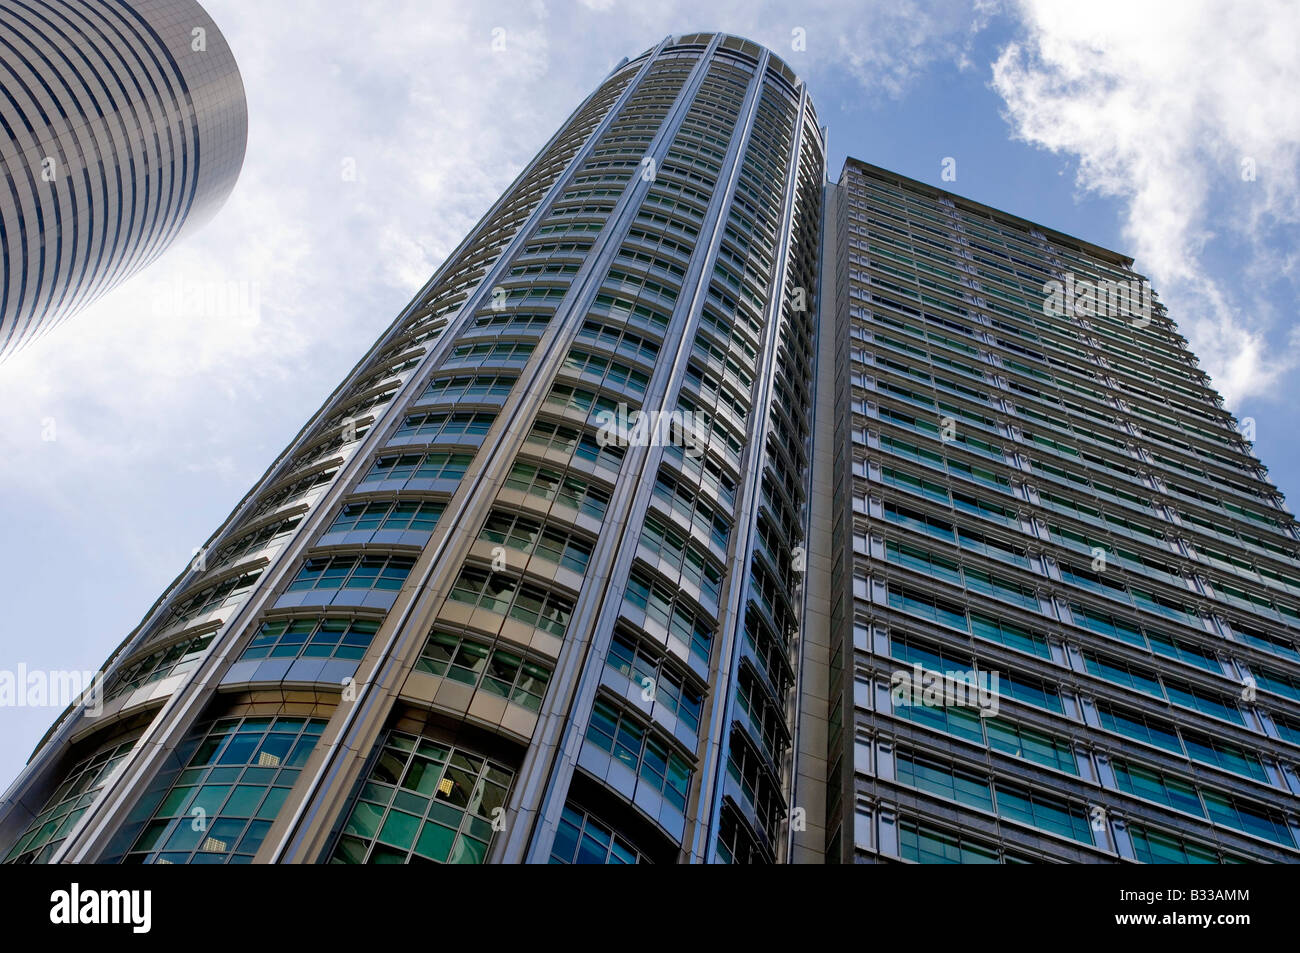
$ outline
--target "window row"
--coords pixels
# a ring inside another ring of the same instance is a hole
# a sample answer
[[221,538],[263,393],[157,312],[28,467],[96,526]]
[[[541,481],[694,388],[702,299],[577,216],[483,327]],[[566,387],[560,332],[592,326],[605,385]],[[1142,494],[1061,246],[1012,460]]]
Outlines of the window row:
[[538,711],[551,676],[551,670],[546,666],[526,659],[521,653],[484,644],[473,638],[435,629],[430,635],[414,667],[416,671],[450,679],[488,692],[534,712]]
[[684,812],[692,774],[690,764],[655,735],[637,718],[601,698],[594,704],[586,735],[587,740],[626,766],[680,812]]
[[448,598],[453,601],[506,616],[542,630],[558,638],[564,637],[574,604],[570,598],[505,574],[472,567],[464,567],[458,577]]

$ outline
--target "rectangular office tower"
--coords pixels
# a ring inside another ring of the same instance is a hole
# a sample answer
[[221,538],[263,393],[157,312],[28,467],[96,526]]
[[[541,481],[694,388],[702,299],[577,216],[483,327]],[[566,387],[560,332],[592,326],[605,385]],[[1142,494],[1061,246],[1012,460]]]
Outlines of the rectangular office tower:
[[796,551],[804,540],[825,142],[804,84],[769,51],[736,36],[675,36],[616,68],[566,122],[351,373],[107,663],[104,692],[65,713],[0,805],[0,844],[9,862],[278,863],[676,862],[777,861],[787,858],[803,586]]
[[833,372],[825,367],[817,385],[834,387],[834,437],[832,460],[815,459],[814,503],[829,494],[810,545],[833,559],[827,858],[848,862],[1300,862],[1300,650],[1300,533],[1204,373],[1128,258],[851,159],[833,192],[824,252],[835,277]]

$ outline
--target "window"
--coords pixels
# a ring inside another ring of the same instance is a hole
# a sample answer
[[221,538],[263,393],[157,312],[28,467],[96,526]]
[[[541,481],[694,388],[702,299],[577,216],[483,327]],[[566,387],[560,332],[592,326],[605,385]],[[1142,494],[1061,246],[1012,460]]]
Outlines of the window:
[[619,404],[612,399],[589,390],[574,387],[564,384],[556,383],[551,387],[544,404],[558,413],[565,413],[571,411],[579,411],[597,424],[601,424],[607,415],[614,417],[618,416]]
[[540,497],[580,511],[599,520],[603,520],[610,500],[610,492],[585,479],[550,468],[517,459],[505,481],[505,487]]
[[618,631],[613,634],[605,662],[644,689],[653,691],[654,701],[667,707],[693,732],[698,732],[703,698],[702,693],[691,685],[685,676],[678,674],[673,667],[666,664],[662,654],[653,650],[630,633]]
[[1235,744],[1197,732],[1184,729],[1183,736],[1189,756],[1193,760],[1219,768],[1265,784],[1269,783],[1268,777],[1256,755]]
[[1051,650],[1047,641],[1043,636],[1008,622],[1000,620],[972,611],[970,615],[971,630],[975,636],[999,643],[1007,647],[1038,656],[1047,659],[1051,659]]
[[156,650],[119,670],[105,693],[104,700],[108,701],[124,693],[165,678],[192,670],[206,651],[216,632],[210,632],[203,635],[190,638]]
[[1032,569],[1031,564],[1023,548],[984,534],[975,532],[964,527],[958,527],[958,540],[962,549],[974,551],[991,558],[1012,563],[1024,569]]
[[1177,637],[1169,636],[1152,630],[1147,632],[1149,643],[1153,652],[1196,666],[1217,675],[1223,675],[1223,667],[1212,651]]
[[1028,611],[1041,612],[1040,603],[1036,592],[1033,588],[981,570],[965,568],[961,571],[968,590],[1013,603]]
[[525,554],[530,554],[580,574],[585,573],[593,550],[593,544],[578,534],[550,526],[539,520],[500,509],[492,509],[478,538],[509,547]]
[[413,500],[395,500],[346,504],[326,533],[355,531],[394,530],[432,531],[445,509],[445,503]]
[[886,545],[886,557],[888,561],[916,571],[925,575],[959,585],[961,580],[961,576],[957,562],[935,555],[916,547],[889,541]]
[[452,403],[463,402],[470,403],[501,399],[508,395],[517,379],[511,375],[460,375],[436,378],[430,382],[416,403]]
[[881,467],[881,474],[882,482],[920,495],[928,499],[945,504],[949,504],[949,495],[947,489],[942,485],[890,467]]
[[949,543],[953,542],[953,529],[952,524],[909,507],[886,500],[883,506],[884,515],[887,520],[898,525],[939,538]]
[[352,808],[330,863],[431,863],[474,864],[483,863],[494,834],[493,823],[502,813],[514,773],[506,766],[426,737],[391,730],[383,740],[374,764]]
[[276,521],[253,532],[243,535],[230,543],[223,545],[207,562],[210,567],[215,568],[232,563],[236,560],[267,547],[292,532],[301,523],[301,516],[294,516],[289,518]]
[[[1071,615],[1075,623],[1090,630],[1143,649],[1148,648],[1142,627],[1119,619],[1107,613],[1087,608],[1076,603],[1070,603]],[[1063,578],[1068,571],[1062,562]]]
[[537,421],[524,441],[540,452],[560,453],[570,460],[583,460],[593,465],[616,471],[620,468],[626,452],[624,448],[613,445],[602,447],[594,436],[583,430],[561,424],[556,424],[546,421]]
[[1280,636],[1262,632],[1255,632],[1239,622],[1234,621],[1230,623],[1233,631],[1242,641],[1276,655],[1284,657],[1300,663],[1300,655],[1290,641]]
[[341,556],[309,558],[286,591],[357,589],[399,591],[415,562],[411,557],[377,555],[373,556]]
[[445,442],[479,444],[488,432],[496,414],[487,413],[455,412],[451,413],[430,413],[407,415],[392,438],[422,438],[426,442]]
[[1205,789],[1203,795],[1210,819],[1215,823],[1289,847],[1297,846],[1285,821],[1281,816],[1261,806],[1253,805],[1227,794]]
[[743,732],[733,729],[729,737],[727,772],[739,790],[743,801],[747,801],[752,808],[770,841],[774,841],[778,834],[778,825],[785,812],[785,804],[766,760]]
[[615,326],[604,325],[598,322],[586,320],[577,335],[577,339],[595,344],[624,355],[643,364],[653,364],[659,352],[659,347],[655,342]]
[[904,859],[919,863],[946,864],[998,864],[999,860],[996,848],[970,839],[964,835],[948,832],[909,818],[901,818],[898,825],[900,856]]
[[[128,852],[126,862],[157,863],[250,863],[323,731],[325,720],[287,717],[222,718],[195,736],[198,745]],[[204,824],[194,823],[197,818],[207,818]]]
[[115,740],[73,766],[5,858],[5,863],[46,863],[124,760],[135,744],[136,739],[124,741]]
[[758,846],[746,820],[740,819],[738,811],[731,803],[725,801],[722,808],[717,843],[717,855],[720,863],[735,865],[764,864],[769,863],[770,859]]
[[988,745],[991,749],[1004,752],[1044,766],[1071,774],[1078,775],[1078,765],[1070,744],[1064,740],[1042,732],[998,718],[986,718],[984,722]]
[[287,505],[304,497],[315,488],[331,481],[338,471],[336,467],[307,475],[263,498],[249,515],[247,520],[253,520],[279,507]]
[[1159,680],[1155,672],[1120,660],[1099,655],[1089,650],[1083,652],[1086,670],[1092,675],[1163,700],[1165,696]]
[[998,692],[1018,701],[1061,714],[1065,713],[1058,689],[1047,681],[1036,676],[1007,671],[1002,673],[997,686]]
[[899,749],[896,764],[898,782],[905,785],[974,807],[991,811],[993,807],[992,791],[987,778],[917,753]]
[[1217,851],[1213,848],[1193,842],[1181,837],[1130,822],[1128,829],[1137,859],[1142,863],[1153,864],[1219,864]]
[[1184,754],[1183,746],[1173,724],[1156,719],[1138,712],[1116,707],[1105,701],[1097,701],[1097,708],[1101,724],[1105,729],[1127,737],[1157,746],[1180,755]]
[[735,696],[737,708],[747,721],[751,731],[773,763],[779,764],[783,759],[788,740],[783,711],[772,698],[768,690],[754,674],[753,669],[747,665],[741,665]]
[[618,361],[614,361],[578,348],[572,348],[566,358],[562,367],[572,373],[591,375],[602,379],[602,386],[616,391],[625,390],[639,395],[644,393],[650,377],[642,371],[635,370]]
[[1300,701],[1300,679],[1285,673],[1255,664],[1252,668],[1259,687],[1270,692]]
[[474,686],[534,712],[538,711],[552,672],[546,666],[527,660],[522,654],[484,644],[465,636],[434,630],[427,639],[425,646],[415,664],[415,670]]
[[654,490],[654,497],[678,513],[707,536],[718,549],[726,552],[730,531],[730,524],[706,498],[704,494],[675,475],[666,467],[661,467],[657,475]]
[[669,587],[639,567],[634,567],[629,577],[624,594],[625,600],[640,609],[687,645],[693,655],[707,662],[710,656],[713,632],[708,620],[694,609],[678,590]]
[[235,604],[241,600],[261,575],[261,569],[233,577],[205,588],[172,608],[172,617],[167,624],[188,621],[205,613],[217,611]]
[[379,622],[371,620],[351,620],[344,618],[300,618],[265,622],[240,656],[240,660],[276,658],[331,658],[351,660],[361,660],[380,626]]
[[1135,796],[1201,817],[1206,816],[1195,786],[1187,782],[1167,776],[1156,770],[1144,766],[1113,759],[1112,763],[1119,789]]
[[967,620],[964,610],[959,606],[895,584],[889,583],[887,597],[889,607],[927,620],[967,631]]
[[527,362],[535,345],[531,342],[514,342],[507,341],[495,343],[467,343],[457,345],[445,359],[443,366],[450,367],[456,364],[475,364],[500,363],[522,365]]
[[386,480],[435,479],[461,480],[473,458],[473,454],[441,452],[432,452],[427,454],[407,454],[379,457],[361,481],[362,484]]
[[680,812],[684,811],[692,773],[689,763],[648,730],[639,720],[602,699],[595,702],[586,735],[587,740],[629,768]]
[[1088,844],[1094,844],[1091,828],[1084,810],[1080,807],[1030,789],[999,783],[997,787],[998,811],[1000,816],[1025,823],[1037,828]]
[[1240,708],[1234,700],[1226,696],[1204,690],[1185,682],[1166,676],[1164,682],[1170,702],[1197,711],[1202,714],[1228,721],[1244,727],[1246,722]]
[[652,863],[632,843],[587,812],[571,804],[565,804],[554,840],[549,862],[553,864],[625,864]]
[[640,544],[655,553],[716,602],[719,598],[723,574],[722,570],[701,546],[689,539],[652,511],[645,516]]
[[525,583],[501,573],[494,573],[467,566],[462,571],[449,596],[451,600],[506,615],[547,632],[561,639],[564,635],[574,605],[568,598],[531,584]]
[[1291,719],[1279,713],[1274,713],[1273,717],[1281,737],[1286,741],[1294,745],[1300,745],[1300,722]]
[[892,713],[897,717],[902,717],[934,730],[983,745],[984,741],[983,727],[978,712],[970,708],[956,705],[928,705],[905,704],[895,706]]

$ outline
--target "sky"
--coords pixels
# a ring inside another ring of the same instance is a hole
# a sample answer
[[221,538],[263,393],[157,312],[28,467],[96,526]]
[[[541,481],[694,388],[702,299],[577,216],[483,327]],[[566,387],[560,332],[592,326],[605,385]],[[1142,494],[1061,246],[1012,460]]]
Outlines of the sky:
[[[204,0],[234,50],[248,94],[249,143],[241,180],[217,217],[134,278],[0,366],[0,669],[94,670],[102,663],[379,334],[575,107],[624,56],[635,56],[667,35],[719,30],[750,37],[784,58],[805,79],[829,134],[831,176],[849,154],[1134,257],[1254,442],[1284,494],[1300,493],[1300,449],[1291,438],[1300,408],[1300,166],[1300,5],[1289,2],[993,2],[691,0],[547,2],[364,0],[343,7],[318,0]],[[0,707],[0,788],[15,776],[59,710]]]

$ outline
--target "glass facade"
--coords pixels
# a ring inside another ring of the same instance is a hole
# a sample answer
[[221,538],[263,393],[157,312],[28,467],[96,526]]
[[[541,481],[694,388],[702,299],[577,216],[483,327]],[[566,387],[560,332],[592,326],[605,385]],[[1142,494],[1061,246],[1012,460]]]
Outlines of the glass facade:
[[321,719],[277,717],[220,719],[203,732],[193,755],[168,790],[122,861],[129,863],[250,863],[325,726]]
[[[1069,862],[1219,863],[1300,861],[1296,735],[1285,732],[1297,700],[1296,576],[1300,533],[1184,341],[1129,259],[851,159],[836,191],[836,461],[833,540],[835,588],[828,820],[830,860],[962,863]],[[937,692],[956,675],[990,689],[983,702]],[[936,688],[933,702],[896,689],[918,681]]]
[[506,767],[468,752],[397,731],[389,732],[343,827],[343,833],[332,856],[332,863],[427,863],[482,864],[494,833],[503,824],[504,802],[514,774]]

